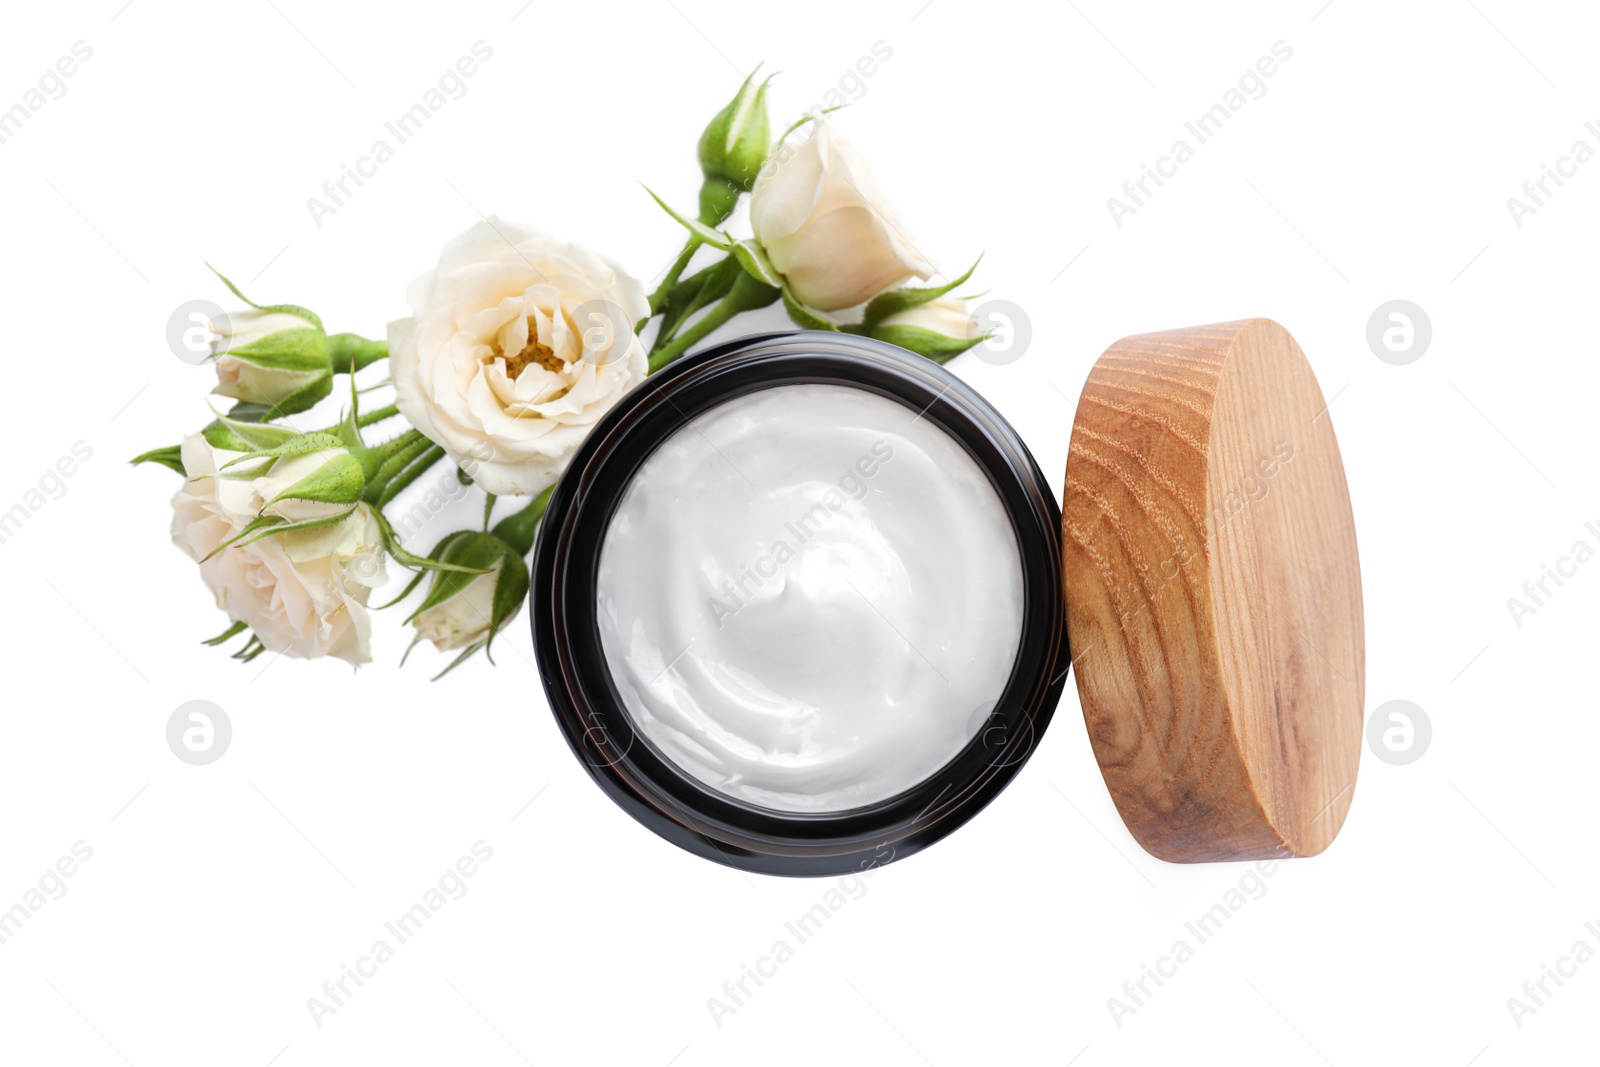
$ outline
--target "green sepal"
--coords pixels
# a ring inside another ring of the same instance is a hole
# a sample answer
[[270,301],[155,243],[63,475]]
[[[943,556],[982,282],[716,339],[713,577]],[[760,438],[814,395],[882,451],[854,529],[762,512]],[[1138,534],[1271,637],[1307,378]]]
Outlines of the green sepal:
[[838,332],[840,327],[817,314],[802,303],[794,295],[786,284],[781,287],[784,306],[792,321],[806,329]]
[[754,310],[768,306],[780,299],[781,295],[780,287],[767,284],[754,275],[742,270],[736,277],[733,284],[724,300],[738,312]]
[[264,422],[239,420],[235,416],[238,405],[226,415],[219,415],[216,420],[201,431],[208,444],[216,448],[232,451],[252,452],[258,449],[269,449],[277,447],[299,435],[297,430]]
[[511,548],[491,535],[473,531],[457,531],[463,536],[450,536],[443,539],[430,554],[429,559],[439,564],[453,564],[455,569],[443,570],[435,575],[427,595],[403,622],[410,623],[421,613],[456,597],[477,578],[490,571],[505,557],[515,554]]
[[735,242],[731,250],[734,257],[745,271],[757,280],[768,286],[779,288],[784,287],[784,279],[771,263],[764,249],[754,240],[745,239]]
[[353,504],[340,514],[290,523],[281,516],[267,514],[258,516],[246,525],[240,533],[220,544],[202,559],[202,564],[224,549],[232,546],[245,547],[268,536],[329,527],[342,522],[353,514],[357,506]]
[[208,263],[207,267],[215,274],[236,297],[248,305],[262,312],[292,314],[306,319],[319,329],[323,329],[323,323],[318,315],[306,308],[293,304],[260,305],[246,297],[230,279]]
[[903,348],[942,364],[986,339],[987,333],[971,338],[954,338],[918,326],[879,326],[872,331],[871,337]]
[[483,573],[469,568],[421,557],[411,552],[401,544],[386,516],[380,510],[374,509],[372,513],[379,526],[385,549],[396,562],[407,569],[416,570],[459,571],[467,573]]
[[869,332],[886,318],[918,307],[937,299],[963,284],[969,279],[982,259],[982,255],[964,274],[943,286],[923,288],[907,288],[893,289],[880,294],[867,304],[859,332]]
[[446,667],[433,677],[430,681],[438,681],[466,661],[480,650],[487,651],[487,642],[479,642],[465,648]]
[[215,637],[201,642],[203,645],[214,647],[223,644],[247,628],[247,624],[242,621],[233,621],[230,627]]
[[240,422],[258,423],[266,421],[270,410],[268,405],[256,402],[244,401],[236,401],[227,413],[228,417]]
[[527,565],[522,556],[513,552],[509,552],[504,558],[504,566],[497,581],[492,606],[492,620],[490,632],[485,642],[485,654],[493,664],[491,652],[493,641],[507,621],[514,616],[522,603],[528,596],[530,581]]
[[181,445],[173,445],[148,451],[130,460],[130,464],[137,465],[150,462],[159,464],[175,471],[181,475],[188,476],[181,458]]
[[[780,136],[778,142],[779,147],[793,133],[808,123],[813,121],[815,116],[811,114],[806,114],[789,126]],[[829,115],[850,105],[842,104],[822,109],[818,112],[823,115]]]
[[262,368],[300,372],[313,372],[333,369],[327,337],[320,329],[307,327],[303,329],[289,329],[273,332],[246,345],[228,348],[221,353]]
[[[379,606],[374,610],[383,610],[393,606],[409,596],[426,575],[425,571],[415,571],[410,580],[399,594],[390,601]],[[446,535],[435,547],[430,554],[430,559],[434,559],[445,550],[451,541],[470,535],[473,531],[459,530]]]
[[366,489],[366,474],[362,462],[347,451],[330,457],[313,472],[275,496],[266,506],[286,500],[297,500],[333,504],[354,504],[360,501]]
[[729,251],[732,246],[731,240],[724,234],[701,222],[678,213],[656,194],[646,186],[646,192],[676,221],[704,243],[724,251]]
[[223,470],[247,461],[262,459],[273,459],[306,454],[326,449],[343,447],[343,443],[336,434],[325,431],[317,431],[312,433],[296,434],[273,447],[254,450],[236,458],[223,465]]
[[334,373],[330,370],[300,389],[267,408],[266,418],[276,418],[302,412],[310,409],[331,395]]
[[481,648],[488,655],[494,639],[503,626],[517,611],[528,592],[529,576],[525,561],[517,550],[494,535],[472,531],[459,531],[442,540],[430,555],[437,563],[480,568],[473,575],[452,571],[437,574],[426,596],[406,620],[408,624],[423,612],[441,605],[462,594],[472,582],[498,565],[501,569],[496,579],[486,640],[467,647],[435,680]]
[[546,510],[554,487],[552,486],[539,494],[526,507],[504,518],[493,527],[492,534],[524,557],[532,548],[537,528]]

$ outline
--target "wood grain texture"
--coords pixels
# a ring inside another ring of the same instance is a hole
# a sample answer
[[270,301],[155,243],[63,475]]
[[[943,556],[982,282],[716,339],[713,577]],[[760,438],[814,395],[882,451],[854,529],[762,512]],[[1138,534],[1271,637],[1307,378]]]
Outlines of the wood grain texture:
[[1326,403],[1303,352],[1285,329],[1269,319],[1257,319],[1123,338],[1101,355],[1083,388],[1071,439],[1063,511],[1064,584],[1077,683],[1094,752],[1122,817],[1143,848],[1162,859],[1183,862],[1314,855],[1332,843],[1350,807],[1360,751],[1364,697],[1363,613],[1354,525],[1343,468]]

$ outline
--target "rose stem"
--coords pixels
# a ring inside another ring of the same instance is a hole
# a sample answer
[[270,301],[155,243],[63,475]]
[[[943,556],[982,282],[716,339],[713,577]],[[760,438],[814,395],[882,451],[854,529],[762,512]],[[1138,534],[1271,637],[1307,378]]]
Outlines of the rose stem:
[[381,509],[389,503],[400,493],[445,456],[444,449],[433,445],[424,451],[415,460],[384,484],[377,501],[377,506]]
[[654,316],[659,310],[669,290],[676,284],[679,277],[695,254],[701,242],[697,237],[691,235],[687,240],[683,249],[668,271],[658,288],[649,298],[649,316]]
[[357,426],[365,427],[395,416],[399,414],[397,406],[391,405],[371,411],[358,417]]
[[742,270],[730,292],[704,316],[650,357],[648,370],[652,373],[662,368],[683,354],[694,344],[741,312],[767,306],[779,298],[780,290],[758,281]]

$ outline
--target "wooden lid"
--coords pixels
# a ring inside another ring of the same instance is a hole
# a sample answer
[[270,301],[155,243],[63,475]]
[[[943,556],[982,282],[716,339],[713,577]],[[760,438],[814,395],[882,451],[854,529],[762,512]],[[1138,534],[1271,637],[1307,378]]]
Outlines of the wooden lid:
[[1355,533],[1345,476],[1327,405],[1301,348],[1280,324],[1261,318],[1123,338],[1101,355],[1083,388],[1071,439],[1063,513],[1064,584],[1074,671],[1093,748],[1118,809],[1132,834],[1151,854],[1176,863],[1314,855],[1332,843],[1351,803],[1361,744],[1364,691],[1363,611]]

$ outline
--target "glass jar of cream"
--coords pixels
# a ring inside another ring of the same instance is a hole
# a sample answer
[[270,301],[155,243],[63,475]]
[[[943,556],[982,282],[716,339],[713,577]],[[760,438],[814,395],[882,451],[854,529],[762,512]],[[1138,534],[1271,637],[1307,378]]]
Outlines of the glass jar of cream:
[[794,875],[841,874],[903,858],[962,825],[1005,786],[1037,743],[1061,694],[1068,662],[1061,591],[1059,512],[1048,484],[1014,430],[976,393],[938,365],[889,345],[848,334],[797,332],[749,338],[683,358],[636,388],[593,429],[552,494],[534,560],[531,601],[535,644],[547,697],[570,745],[608,795],[651,830],[698,855],[747,870]]

